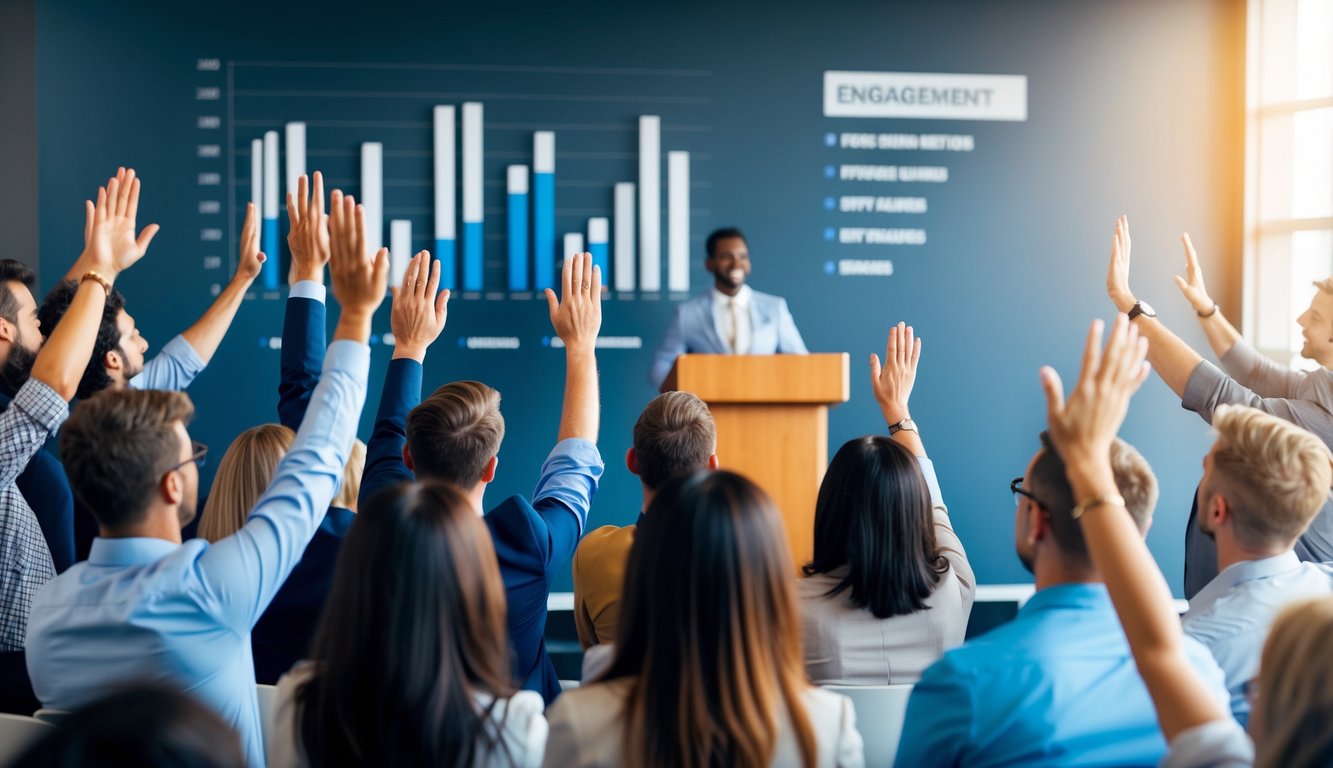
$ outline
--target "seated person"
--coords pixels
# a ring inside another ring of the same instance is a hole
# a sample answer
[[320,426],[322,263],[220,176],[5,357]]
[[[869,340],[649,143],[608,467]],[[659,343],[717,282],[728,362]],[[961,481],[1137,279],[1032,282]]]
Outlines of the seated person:
[[910,326],[900,324],[891,329],[882,369],[877,355],[872,358],[872,387],[888,425],[890,437],[870,436],[850,440],[837,452],[822,482],[816,506],[813,561],[805,565],[798,589],[802,604],[803,645],[807,672],[814,683],[824,685],[871,685],[912,684],[946,650],[962,643],[976,590],[975,576],[944,507],[934,469],[907,408],[921,347]]
[[[626,452],[627,469],[639,478],[642,488],[641,516],[649,506],[657,489],[674,476],[699,470],[717,468],[715,424],[706,404],[696,396],[686,392],[673,391],[659,395],[646,406],[634,425],[632,447]],[[583,648],[614,643],[627,560],[637,525],[620,527],[608,525],[589,532],[579,544],[572,563],[575,602],[574,613],[576,629]]]
[[745,235],[737,228],[723,228],[711,233],[706,242],[705,268],[714,275],[714,290],[684,302],[677,308],[672,322],[655,355],[651,373],[651,383],[656,387],[661,387],[677,357],[686,353],[767,355],[778,353],[806,354],[808,350],[794,322],[785,299],[753,290],[744,283],[752,269]]
[[359,520],[347,536],[327,610],[321,620],[311,658],[281,679],[274,704],[274,724],[268,736],[269,768],[345,764],[347,756],[374,756],[359,762],[381,766],[540,766],[547,734],[540,694],[514,690],[506,650],[504,589],[488,530],[463,492],[444,482],[431,482],[395,485],[368,499]]
[[102,535],[94,541],[90,557],[54,579],[34,600],[28,631],[28,667],[37,696],[45,707],[74,710],[106,689],[129,680],[162,682],[196,694],[240,733],[249,765],[265,764],[249,632],[300,559],[337,489],[364,401],[371,318],[387,291],[388,249],[369,256],[354,201],[334,192],[331,228],[333,286],[343,308],[323,372],[300,430],[269,486],[240,531],[213,544],[197,538],[181,544],[180,528],[194,516],[198,483],[197,465],[207,448],[192,443],[185,426],[193,412],[189,399],[182,393],[125,389],[104,392],[79,404],[61,434],[61,448],[72,487],[97,517]]
[[550,730],[545,765],[566,768],[593,766],[863,766],[864,756],[851,702],[845,696],[809,685],[800,660],[799,614],[786,535],[776,507],[763,491],[740,475],[718,470],[676,477],[658,491],[637,532],[630,555],[614,659],[603,680],[565,693],[549,711]]
[[[1023,475],[1012,484],[1017,504],[1015,530],[1018,556],[1035,577],[1037,591],[1013,621],[948,652],[924,672],[910,698],[897,759],[898,764],[952,766],[1079,765],[1156,766],[1167,749],[1102,578],[1091,561],[1075,514],[1080,514],[1061,459],[1043,433],[1043,443]],[[1157,495],[1157,481],[1146,461],[1129,444],[1118,440],[1108,448],[1114,480],[1141,535],[1146,534]],[[1227,701],[1222,675],[1208,650],[1191,640],[1185,645],[1192,665],[1208,680],[1219,703]]]

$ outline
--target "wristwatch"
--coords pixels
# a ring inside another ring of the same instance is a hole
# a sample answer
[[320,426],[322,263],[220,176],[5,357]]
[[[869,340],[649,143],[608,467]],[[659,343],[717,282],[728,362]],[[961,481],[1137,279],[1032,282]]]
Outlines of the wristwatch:
[[888,426],[890,436],[895,435],[898,431],[905,430],[920,433],[914,421],[909,417]]
[[1157,317],[1157,313],[1153,309],[1147,302],[1141,301],[1137,301],[1127,314],[1129,320],[1132,321],[1141,315],[1146,317],[1153,318]]

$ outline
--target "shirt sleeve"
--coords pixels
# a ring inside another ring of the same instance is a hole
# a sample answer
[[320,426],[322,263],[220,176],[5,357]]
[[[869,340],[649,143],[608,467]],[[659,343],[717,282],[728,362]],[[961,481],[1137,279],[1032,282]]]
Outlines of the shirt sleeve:
[[546,548],[544,560],[549,582],[554,564],[563,564],[572,556],[583,531],[594,495],[604,468],[601,456],[595,444],[582,438],[570,438],[557,443],[543,465],[541,476],[533,492],[532,505],[544,523]]
[[661,387],[678,357],[687,352],[683,315],[686,305],[682,305],[677,307],[666,333],[655,354],[650,375],[650,382],[655,389]]
[[1242,339],[1238,339],[1234,345],[1220,359],[1222,369],[1239,383],[1263,397],[1291,398],[1296,396],[1296,389],[1302,379],[1306,374],[1283,367],[1259,353],[1255,348]]
[[236,533],[204,549],[198,560],[202,587],[215,602],[223,621],[236,630],[248,633],[299,560],[336,494],[364,402],[370,355],[368,345],[350,341],[335,341],[329,348],[326,364],[305,418],[288,453],[278,465],[273,480],[248,517],[246,524]]
[[845,697],[840,697],[841,717],[839,718],[840,730],[836,749],[834,765],[838,768],[865,768],[865,759],[863,739],[857,728],[855,710],[851,701]]
[[953,529],[950,516],[943,500],[936,472],[930,459],[926,457],[917,457],[929,489],[932,504],[937,548],[949,563],[954,577],[957,581],[964,597],[964,603],[970,606],[974,599],[976,590],[976,578],[961,540]]
[[906,712],[895,765],[912,766],[922,765],[939,766],[958,766],[964,763],[964,750],[973,742],[972,725],[973,716],[969,692],[962,677],[946,657],[927,668],[913,689]]
[[1167,754],[1160,764],[1162,768],[1253,768],[1255,761],[1254,745],[1250,738],[1235,720],[1228,718],[1205,723],[1182,731],[1169,743]]
[[326,345],[326,322],[325,289],[323,285],[310,281],[301,281],[292,286],[285,308],[281,350],[278,411],[280,423],[292,429],[299,428],[323,365]]
[[205,369],[206,365],[182,335],[178,335],[161,348],[160,352],[145,364],[143,370],[129,381],[129,387],[142,390],[183,391],[189,386],[197,375]]
[[400,358],[390,360],[371,438],[367,444],[366,459],[358,503],[363,508],[367,501],[382,489],[398,482],[413,480],[414,475],[403,462],[403,447],[406,442],[405,426],[407,415],[421,400],[422,364],[413,359]]
[[1182,399],[1182,407],[1197,413],[1210,423],[1218,406],[1228,404],[1249,406],[1291,422],[1314,433],[1327,444],[1333,444],[1333,414],[1315,401],[1302,399],[1264,398],[1243,386],[1207,361],[1201,361],[1190,375]]
[[69,409],[67,401],[48,385],[38,379],[30,378],[19,390],[9,407],[0,416],[0,488],[13,484],[33,456],[68,417]]

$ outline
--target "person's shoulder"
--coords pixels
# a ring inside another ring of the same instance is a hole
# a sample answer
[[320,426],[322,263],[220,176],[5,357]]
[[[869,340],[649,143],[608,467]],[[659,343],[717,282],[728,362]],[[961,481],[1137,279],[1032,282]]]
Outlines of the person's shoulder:
[[548,719],[553,723],[560,721],[572,721],[587,724],[594,722],[610,724],[621,720],[621,710],[627,697],[632,680],[628,678],[621,678],[614,680],[595,683],[564,691],[547,712]]
[[596,557],[628,551],[634,540],[636,529],[635,525],[621,526],[606,525],[597,528],[586,534],[579,544],[576,556],[581,557]]

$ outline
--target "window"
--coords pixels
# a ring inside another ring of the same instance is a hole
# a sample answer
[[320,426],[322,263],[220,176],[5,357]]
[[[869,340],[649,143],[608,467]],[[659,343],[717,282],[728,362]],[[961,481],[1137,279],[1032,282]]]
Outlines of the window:
[[1333,0],[1250,0],[1248,9],[1244,288],[1244,334],[1264,353],[1282,362],[1309,367],[1316,364],[1300,359],[1301,336],[1295,322],[1316,290],[1311,283],[1333,275]]

